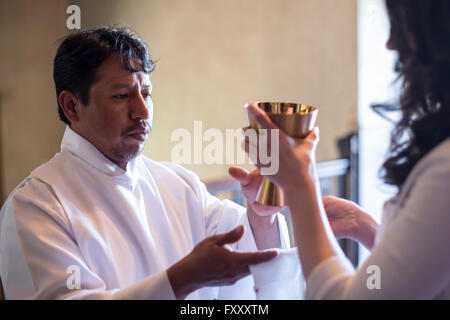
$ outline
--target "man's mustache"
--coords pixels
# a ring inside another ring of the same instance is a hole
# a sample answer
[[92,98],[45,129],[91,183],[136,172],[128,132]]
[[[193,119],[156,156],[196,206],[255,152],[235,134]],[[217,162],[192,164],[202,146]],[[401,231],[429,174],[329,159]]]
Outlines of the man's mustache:
[[124,131],[123,136],[124,136],[133,132],[141,130],[146,130],[150,134],[152,130],[152,127],[149,121],[147,120],[142,120],[138,122],[135,125]]

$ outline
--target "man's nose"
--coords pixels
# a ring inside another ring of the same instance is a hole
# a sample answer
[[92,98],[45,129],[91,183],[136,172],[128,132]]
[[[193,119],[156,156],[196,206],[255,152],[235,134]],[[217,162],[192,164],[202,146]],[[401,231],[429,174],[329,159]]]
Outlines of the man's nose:
[[133,105],[131,114],[131,118],[134,120],[148,120],[150,115],[150,111],[149,108],[151,107],[141,94],[139,93],[136,98],[133,102]]

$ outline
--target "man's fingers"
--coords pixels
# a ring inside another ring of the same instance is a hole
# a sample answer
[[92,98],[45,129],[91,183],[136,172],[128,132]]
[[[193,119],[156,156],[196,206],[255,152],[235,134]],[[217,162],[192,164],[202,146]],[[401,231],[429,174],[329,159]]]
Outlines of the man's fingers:
[[256,264],[268,261],[274,258],[278,255],[277,251],[273,250],[272,251],[252,252],[233,252],[233,258],[239,263],[245,265],[249,265]]
[[231,243],[234,243],[240,240],[244,233],[245,229],[243,225],[241,225],[236,228],[232,230],[229,232],[219,235],[214,236],[216,244],[220,246]]
[[248,275],[250,275],[250,270],[248,266],[249,265],[242,265],[238,270],[237,275],[232,279],[232,283]]
[[249,180],[251,184],[255,184],[259,186],[261,183],[263,179],[263,176],[261,174],[259,169],[254,169],[249,175]]
[[237,167],[233,167],[229,168],[229,173],[230,175],[244,186],[248,185],[250,182],[250,176],[248,172],[248,171],[243,168]]
[[255,202],[252,203],[252,205],[255,211],[259,213],[257,214],[261,216],[266,216],[274,214],[282,210],[285,207],[264,205],[259,203],[255,201]]

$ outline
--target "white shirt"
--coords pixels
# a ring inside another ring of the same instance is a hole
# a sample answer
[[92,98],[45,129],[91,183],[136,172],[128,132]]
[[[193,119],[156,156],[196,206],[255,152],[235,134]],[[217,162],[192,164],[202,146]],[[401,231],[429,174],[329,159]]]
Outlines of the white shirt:
[[[244,208],[228,200],[221,201],[208,193],[204,185],[195,174],[173,163],[157,163],[141,155],[128,163],[126,172],[109,160],[89,142],[67,127],[59,152],[49,161],[38,168],[10,194],[2,209],[0,216],[0,273],[7,299],[175,299],[174,294],[165,270],[191,252],[196,244],[210,235],[226,232],[241,224],[246,225],[246,231],[242,239],[234,246],[234,250],[257,251]],[[256,299],[254,290],[255,282],[272,291],[266,298],[284,296],[272,288],[277,282],[286,287],[286,278],[300,280],[298,257],[292,250],[281,250],[280,256],[265,264],[268,269],[279,270],[283,265],[290,266],[291,271],[285,275],[281,272],[269,279],[252,267],[252,275],[240,280],[233,286],[216,288],[206,287],[191,293],[187,299]],[[278,220],[283,248],[289,248],[288,234],[284,217],[278,213]],[[300,298],[302,293],[299,288],[291,298]]]
[[[450,293],[450,178],[450,139],[443,142],[418,162],[409,175],[400,193],[385,204],[382,220],[371,255],[356,272],[346,258],[336,257],[325,260],[313,269],[307,280],[307,298],[314,299],[450,299]],[[375,277],[379,273],[379,290]]]

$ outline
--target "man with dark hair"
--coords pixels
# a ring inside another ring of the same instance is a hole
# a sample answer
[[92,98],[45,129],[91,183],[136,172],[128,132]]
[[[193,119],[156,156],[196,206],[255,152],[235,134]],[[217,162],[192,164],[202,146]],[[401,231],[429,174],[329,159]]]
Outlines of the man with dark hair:
[[[289,247],[285,222],[275,208],[257,206],[254,201],[260,176],[234,168],[229,172],[240,181],[249,204],[247,210],[228,200],[221,201],[208,193],[205,187],[193,173],[173,163],[157,163],[141,155],[151,129],[153,114],[150,75],[155,68],[144,42],[127,29],[103,27],[93,30],[85,30],[67,37],[58,48],[54,63],[54,75],[60,119],[67,124],[60,151],[49,161],[33,171],[9,196],[0,215],[0,271],[7,299],[85,299],[172,299],[255,298],[254,287],[260,291],[264,285],[273,294],[277,287],[285,290],[300,276],[295,250],[262,250]],[[281,262],[291,264],[289,271],[266,274]]]

